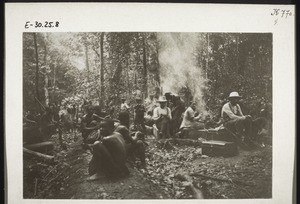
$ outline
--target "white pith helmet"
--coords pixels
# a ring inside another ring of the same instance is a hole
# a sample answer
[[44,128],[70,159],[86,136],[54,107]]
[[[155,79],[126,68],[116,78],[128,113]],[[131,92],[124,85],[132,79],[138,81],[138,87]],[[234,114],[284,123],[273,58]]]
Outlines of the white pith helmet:
[[231,92],[228,98],[241,98],[241,96],[237,93],[239,92]]

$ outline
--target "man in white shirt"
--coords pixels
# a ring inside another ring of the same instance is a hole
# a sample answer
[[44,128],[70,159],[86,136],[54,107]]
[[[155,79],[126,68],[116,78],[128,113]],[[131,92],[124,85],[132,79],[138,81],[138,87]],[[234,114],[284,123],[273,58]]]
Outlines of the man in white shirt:
[[223,105],[222,112],[221,110],[221,115],[224,127],[225,127],[234,132],[240,135],[242,135],[242,139],[244,139],[244,129],[245,131],[245,139],[250,139],[251,137],[252,131],[251,133],[252,127],[252,119],[250,115],[248,115],[244,116],[238,102],[241,98],[241,96],[239,96],[238,92],[231,92],[229,96],[229,102]]
[[204,128],[204,124],[201,124],[199,121],[199,120],[201,117],[201,115],[196,116],[196,102],[192,101],[190,106],[188,107],[184,113],[183,120],[181,124],[180,129],[187,128],[201,129]]
[[153,119],[159,131],[159,137],[162,138],[169,138],[170,136],[170,122],[172,118],[171,114],[171,110],[165,105],[167,105],[167,101],[165,97],[166,96],[161,96],[158,101],[160,105],[160,106],[155,108],[153,112]]

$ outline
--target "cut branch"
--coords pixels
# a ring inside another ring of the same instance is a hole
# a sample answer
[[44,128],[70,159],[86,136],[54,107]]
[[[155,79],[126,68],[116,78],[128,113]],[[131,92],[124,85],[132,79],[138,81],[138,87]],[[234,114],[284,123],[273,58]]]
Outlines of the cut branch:
[[44,154],[30,150],[23,147],[23,151],[24,155],[32,156],[38,158],[38,159],[42,159],[48,162],[54,162],[54,156],[52,156]]
[[54,146],[53,142],[47,141],[45,142],[44,142],[33,144],[24,145],[25,148],[33,151],[41,152],[44,153],[42,152],[47,152],[53,150]]

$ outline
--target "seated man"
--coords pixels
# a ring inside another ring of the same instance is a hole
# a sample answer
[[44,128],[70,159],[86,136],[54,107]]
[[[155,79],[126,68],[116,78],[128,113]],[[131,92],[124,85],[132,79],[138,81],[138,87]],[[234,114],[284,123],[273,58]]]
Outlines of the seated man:
[[87,114],[84,116],[81,122],[81,130],[84,143],[93,143],[95,138],[96,137],[90,137],[90,139],[89,140],[89,135],[94,131],[99,129],[100,120],[101,119],[94,114],[94,110],[93,106],[88,106],[86,109]]
[[170,136],[170,122],[172,118],[171,113],[171,111],[169,107],[167,107],[167,101],[165,97],[166,96],[161,96],[158,101],[160,105],[160,106],[155,108],[153,112],[153,120],[154,120],[159,132],[159,137],[162,138],[169,138]]
[[240,107],[238,103],[241,97],[237,92],[231,92],[228,99],[230,101],[223,105],[223,107],[221,113],[221,115],[224,127],[242,136],[242,140],[244,141],[245,140],[249,141],[251,139],[252,135],[252,120],[250,115],[248,115],[244,116]]
[[[145,149],[143,141],[144,139],[143,134],[141,138],[137,137],[133,138],[130,136],[128,127],[127,126],[129,118],[126,118],[125,112],[121,112],[119,115],[119,118],[120,124],[116,127],[115,132],[118,132],[122,135],[125,142],[127,156],[132,157],[137,156],[141,161],[142,166],[144,167],[145,165]],[[129,116],[130,115],[126,116],[129,117]]]
[[103,137],[102,139],[89,146],[93,155],[92,159],[89,165],[89,174],[92,175],[88,180],[95,180],[101,178],[101,174],[107,177],[112,177],[127,176],[129,173],[129,171],[125,164],[126,160],[126,153],[125,142],[122,135],[118,132],[114,132],[114,124],[113,120],[109,119],[105,119],[105,120],[101,122],[100,127],[101,136]]
[[202,123],[199,121],[201,117],[201,116],[199,113],[197,116],[196,107],[196,102],[192,101],[190,105],[186,110],[184,113],[183,119],[180,128],[180,130],[188,128],[189,129],[203,129],[204,127],[204,123]]

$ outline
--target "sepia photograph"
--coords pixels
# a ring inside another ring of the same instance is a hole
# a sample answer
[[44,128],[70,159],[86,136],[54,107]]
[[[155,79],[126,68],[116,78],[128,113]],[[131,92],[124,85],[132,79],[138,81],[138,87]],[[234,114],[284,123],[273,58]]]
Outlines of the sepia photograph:
[[268,32],[106,32],[23,32],[22,39],[23,132],[22,136],[23,146],[23,199],[29,199],[259,199],[272,199],[273,167],[273,34]]
[[146,3],[16,3],[5,5],[5,138],[5,191],[7,204],[38,204],[42,203],[71,204],[77,202],[90,204],[111,202],[122,203],[206,203],[278,204],[295,202],[293,180],[296,176],[295,169],[296,132],[295,63],[295,9],[293,5]]

